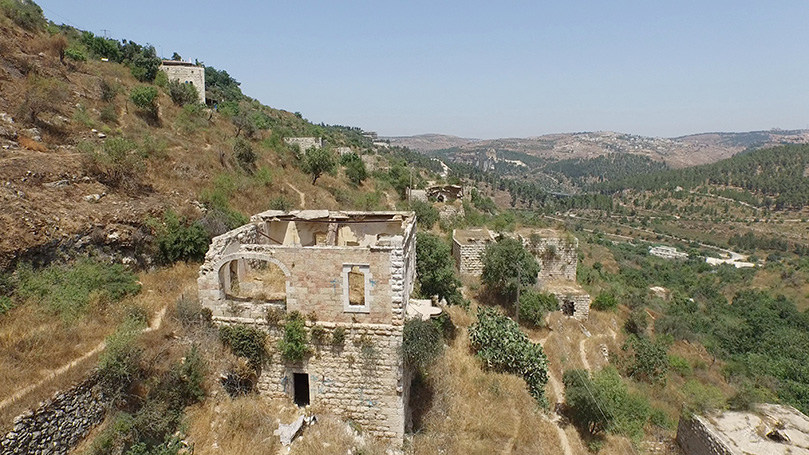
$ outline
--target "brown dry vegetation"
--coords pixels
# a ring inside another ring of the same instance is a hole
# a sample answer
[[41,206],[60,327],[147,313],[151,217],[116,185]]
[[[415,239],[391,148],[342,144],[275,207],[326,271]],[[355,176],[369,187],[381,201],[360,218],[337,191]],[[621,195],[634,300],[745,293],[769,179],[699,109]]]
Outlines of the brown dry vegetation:
[[69,374],[61,374],[49,380],[51,373],[97,347],[105,338],[113,332],[128,307],[134,306],[145,309],[151,316],[169,302],[173,302],[194,283],[197,271],[194,266],[182,263],[172,267],[139,275],[143,286],[140,294],[125,299],[113,307],[106,308],[97,305],[89,309],[87,315],[76,320],[62,320],[36,304],[26,304],[12,310],[0,319],[0,401],[8,398],[20,389],[44,381],[30,392],[0,409],[0,428],[4,429],[10,426],[12,419],[23,411],[50,396],[56,391],[65,389],[86,375],[95,365],[96,356],[89,357],[69,370]]

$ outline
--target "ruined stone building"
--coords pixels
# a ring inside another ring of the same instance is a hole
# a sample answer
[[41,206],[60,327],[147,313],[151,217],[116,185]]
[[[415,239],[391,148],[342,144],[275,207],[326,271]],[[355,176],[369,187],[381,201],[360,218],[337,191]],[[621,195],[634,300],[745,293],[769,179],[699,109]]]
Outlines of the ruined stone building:
[[305,153],[309,148],[319,149],[323,146],[323,142],[322,138],[318,137],[285,137],[284,142],[289,145],[298,147],[301,153]]
[[355,422],[377,437],[401,441],[405,430],[410,377],[402,361],[400,350],[403,338],[403,326],[415,277],[415,216],[408,212],[344,212],[308,211],[269,211],[253,216],[250,223],[213,239],[198,279],[201,303],[212,311],[214,320],[221,324],[244,323],[267,330],[269,341],[266,346],[277,346],[284,333],[267,315],[297,311],[306,316],[310,339],[316,331],[321,342],[311,341],[312,353],[301,362],[289,363],[275,351],[260,373],[257,387],[261,394],[272,397],[289,396],[299,405],[316,404]]
[[748,454],[767,455],[809,455],[809,418],[791,406],[770,404],[761,404],[752,411],[732,411],[712,412],[705,415],[682,416],[678,425],[676,440],[685,455],[744,455]]
[[[502,234],[521,240],[526,248],[533,254],[540,266],[540,271],[537,277],[537,288],[555,295],[559,301],[561,311],[578,319],[585,319],[589,316],[590,296],[576,281],[578,261],[578,240],[569,233],[550,229],[532,229],[524,228],[515,233],[506,233]],[[487,246],[495,241],[495,235],[486,228],[453,231],[453,246],[452,250],[458,270],[462,276],[480,276],[483,270],[482,256]]]
[[199,97],[199,101],[202,105],[206,103],[205,92],[205,78],[204,67],[196,65],[190,62],[167,60],[163,60],[159,68],[160,70],[165,72],[169,81],[176,80],[182,83],[192,84],[196,87]]

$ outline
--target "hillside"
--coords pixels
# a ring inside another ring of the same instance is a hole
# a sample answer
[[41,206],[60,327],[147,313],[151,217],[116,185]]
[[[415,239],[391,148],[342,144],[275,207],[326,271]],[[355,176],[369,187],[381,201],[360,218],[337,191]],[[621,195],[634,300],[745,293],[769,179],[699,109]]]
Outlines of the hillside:
[[589,159],[612,153],[641,155],[664,163],[671,167],[677,168],[709,163],[732,156],[744,150],[787,143],[809,143],[809,131],[803,130],[789,131],[771,130],[740,133],[713,133],[697,134],[673,138],[656,138],[616,132],[588,132],[551,134],[535,137],[480,140],[463,139],[452,136],[434,135],[389,138],[392,144],[404,146],[423,151],[434,151],[443,150],[446,155],[466,155],[484,152],[490,148],[500,152],[515,152],[553,161],[568,159]]

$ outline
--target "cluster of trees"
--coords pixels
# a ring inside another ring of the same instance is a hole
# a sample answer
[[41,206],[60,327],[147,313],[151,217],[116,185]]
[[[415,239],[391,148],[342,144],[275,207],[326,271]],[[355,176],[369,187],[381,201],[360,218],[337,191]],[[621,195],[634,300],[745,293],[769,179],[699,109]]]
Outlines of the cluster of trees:
[[611,180],[621,179],[632,176],[666,170],[668,167],[665,163],[653,160],[647,156],[625,153],[612,153],[594,158],[578,158],[562,160],[544,166],[543,171],[553,174],[558,174],[569,179],[578,186],[584,188],[593,183],[600,183]]
[[135,78],[142,82],[153,82],[157,75],[161,60],[157,55],[154,46],[149,45],[143,46],[131,40],[125,40],[119,41],[95,35],[91,32],[86,31],[81,34],[80,42],[96,57],[109,59],[110,61],[127,65]]
[[[809,164],[809,145],[789,145],[747,152],[712,164],[648,174],[641,174],[623,179],[611,181],[600,186],[601,191],[611,193],[630,188],[641,190],[673,190],[678,186],[688,190],[705,185],[729,186],[741,188],[745,191],[770,196],[764,202],[772,201],[776,209],[799,208],[809,203],[809,180],[803,176]],[[734,197],[734,193],[730,193],[728,197]]]

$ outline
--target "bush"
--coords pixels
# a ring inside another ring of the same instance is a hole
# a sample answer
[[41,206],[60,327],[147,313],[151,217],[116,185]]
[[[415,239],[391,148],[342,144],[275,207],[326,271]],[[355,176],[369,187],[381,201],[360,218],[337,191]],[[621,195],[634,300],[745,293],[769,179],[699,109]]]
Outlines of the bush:
[[100,151],[89,143],[84,143],[88,149],[85,156],[88,172],[96,176],[99,181],[113,188],[118,188],[128,191],[138,191],[141,187],[141,176],[145,168],[142,155],[138,152],[137,144],[125,138],[107,138]]
[[119,393],[127,389],[141,374],[141,363],[142,349],[137,345],[136,340],[142,327],[140,322],[128,319],[120,326],[116,332],[107,338],[105,348],[100,355],[97,373],[101,383],[105,388],[115,393]]
[[65,82],[55,78],[41,77],[32,75],[26,79],[25,90],[22,103],[18,109],[18,116],[32,123],[37,123],[39,120],[38,116],[43,113],[58,113],[68,101],[70,92]]
[[482,359],[488,368],[498,371],[521,375],[526,382],[530,393],[540,404],[545,405],[544,388],[548,380],[547,367],[547,359],[540,344],[531,342],[514,321],[492,308],[478,307],[478,319],[469,329],[470,342],[478,357]]
[[133,87],[130,93],[130,99],[136,107],[154,119],[157,119],[158,115],[158,107],[157,103],[158,93],[157,87],[145,85]]
[[115,105],[111,104],[108,104],[102,108],[100,112],[100,118],[103,122],[114,125],[118,123],[118,114]]
[[444,347],[441,333],[436,325],[429,321],[424,321],[420,319],[409,319],[404,323],[402,350],[404,360],[409,365],[419,370],[425,370],[441,353]]
[[419,229],[431,230],[435,223],[439,220],[440,216],[438,211],[431,203],[417,200],[410,201],[410,209],[415,212],[417,222]]
[[27,30],[32,31],[40,30],[44,28],[47,22],[41,8],[36,3],[31,0],[2,0],[0,3],[0,10],[16,24],[21,27]]
[[437,295],[439,299],[444,299],[451,304],[458,303],[463,300],[460,290],[461,284],[455,269],[450,247],[447,243],[443,241],[437,236],[431,234],[418,232],[416,239],[416,274],[421,295],[426,296]]
[[525,249],[521,241],[509,238],[503,238],[493,244],[489,244],[486,249],[482,258],[483,266],[481,281],[489,288],[503,296],[514,295],[518,286],[527,287],[535,284],[540,267],[533,255]]
[[73,48],[67,48],[64,52],[65,57],[72,60],[79,62],[83,62],[87,60],[85,54],[80,50]]
[[613,294],[601,291],[593,301],[591,308],[601,311],[613,311],[617,308],[618,304],[617,300]]
[[555,311],[559,309],[559,304],[555,295],[548,293],[542,293],[531,290],[527,290],[521,293],[519,302],[520,310],[520,319],[526,321],[530,324],[537,327],[544,326],[546,314],[551,311]]
[[14,305],[10,297],[2,295],[0,295],[0,316],[1,316],[10,310],[14,307]]
[[631,312],[629,317],[624,325],[625,330],[630,334],[641,336],[645,335],[648,325],[648,321],[645,309],[637,309]]
[[344,327],[336,327],[332,333],[331,341],[333,346],[342,346],[345,342],[346,335]]
[[726,403],[724,396],[719,388],[708,384],[703,384],[696,380],[692,379],[686,382],[681,389],[686,399],[685,407],[688,412],[699,414],[703,414],[709,410],[720,410],[724,408]]
[[199,96],[197,88],[192,84],[186,83],[182,83],[178,80],[173,80],[168,82],[167,87],[168,93],[174,104],[180,106],[184,106],[190,104],[195,104],[199,102]]
[[102,79],[99,83],[99,88],[101,92],[101,99],[106,102],[110,102],[114,101],[121,89],[119,84],[113,81],[106,79]]
[[648,400],[641,395],[630,393],[615,368],[608,366],[591,376],[586,370],[568,370],[563,374],[566,402],[570,410],[571,419],[579,428],[591,434],[605,432],[621,434],[637,440],[643,436],[645,427],[651,416],[652,411]]
[[176,301],[176,319],[185,327],[192,327],[197,326],[210,327],[212,323],[212,313],[210,309],[202,307],[199,301],[195,299],[189,299],[184,296]]
[[73,264],[53,265],[35,271],[31,266],[23,265],[17,268],[18,282],[15,294],[19,299],[33,301],[41,304],[65,317],[80,316],[91,301],[108,302],[118,302],[126,296],[138,293],[140,288],[135,274],[125,269],[123,265],[103,263],[88,259],[82,259]]
[[234,157],[241,168],[248,173],[252,173],[255,169],[255,164],[258,158],[256,154],[253,150],[252,145],[247,141],[241,138],[237,138],[234,144],[233,151],[234,149]]
[[345,166],[345,172],[346,176],[350,181],[356,185],[361,185],[368,175],[367,170],[365,164],[358,156],[357,159],[349,161]]
[[201,223],[179,218],[173,211],[169,210],[164,213],[163,222],[164,226],[158,231],[157,242],[161,262],[169,264],[179,261],[203,261],[211,240]]
[[279,341],[279,346],[282,358],[289,362],[300,362],[310,351],[307,342],[307,334],[305,328],[305,322],[303,316],[298,312],[292,312],[288,316],[284,326],[284,337]]
[[265,345],[266,334],[261,330],[243,325],[224,325],[219,327],[219,337],[221,342],[231,350],[235,355],[247,358],[251,367],[258,372],[267,356]]
[[626,370],[627,374],[634,379],[651,383],[664,381],[666,377],[669,367],[669,362],[667,354],[668,347],[660,338],[653,340],[647,337],[641,337],[630,335],[622,348],[627,354],[627,363]]

